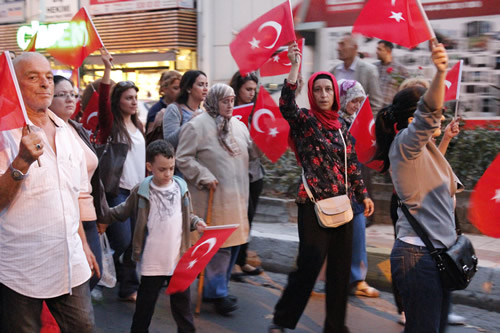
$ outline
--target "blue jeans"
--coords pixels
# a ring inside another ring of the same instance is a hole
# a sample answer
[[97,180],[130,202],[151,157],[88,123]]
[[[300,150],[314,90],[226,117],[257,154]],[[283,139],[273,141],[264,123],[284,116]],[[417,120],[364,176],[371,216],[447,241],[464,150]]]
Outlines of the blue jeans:
[[363,212],[355,214],[352,221],[353,231],[352,254],[351,269],[350,280],[350,284],[353,284],[355,282],[362,281],[366,280],[367,268],[366,235],[366,219]]
[[[89,285],[88,281],[79,286],[72,288],[72,294],[66,294],[53,298],[45,299],[46,304],[56,321],[62,333],[91,333],[95,332],[94,314],[91,302]],[[31,333],[39,333],[41,326],[41,320],[40,318],[44,299],[39,299],[28,297],[18,293],[3,285],[0,285],[2,292],[3,315],[1,332]]]
[[445,332],[447,321],[448,311],[450,304],[450,292],[442,288],[440,278],[434,261],[430,255],[426,247],[411,245],[400,240],[396,240],[390,256],[392,278],[398,289],[402,297],[406,320],[404,333],[422,333],[420,332],[432,333]]
[[240,246],[232,246],[234,247],[223,248],[219,249],[206,266],[205,273],[203,296],[210,299],[227,297],[228,293],[228,286],[232,269],[236,261]]
[[[95,257],[99,267],[100,272],[102,273],[102,251],[98,233],[96,225],[96,221],[83,221],[83,226],[88,244]],[[100,279],[95,273],[91,278],[89,283],[90,285],[90,291],[96,286]]]
[[[124,298],[129,296],[137,291],[139,283],[138,277],[136,271],[136,263],[132,261],[132,237],[135,226],[135,216],[130,216],[130,218],[123,222],[116,222],[110,225],[106,231],[110,246],[114,251],[113,257],[118,281],[119,283],[119,296]],[[111,208],[125,202],[131,191],[120,188],[118,196],[112,197],[108,197],[108,203]],[[119,259],[123,253],[123,257],[121,263]]]

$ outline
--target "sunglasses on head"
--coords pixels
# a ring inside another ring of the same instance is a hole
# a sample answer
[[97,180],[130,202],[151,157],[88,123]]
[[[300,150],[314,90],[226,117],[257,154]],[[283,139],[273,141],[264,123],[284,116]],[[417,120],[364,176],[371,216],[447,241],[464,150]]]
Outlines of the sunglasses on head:
[[132,81],[129,80],[125,81],[121,81],[116,84],[117,86],[124,87],[131,87],[129,88],[135,87],[135,83]]

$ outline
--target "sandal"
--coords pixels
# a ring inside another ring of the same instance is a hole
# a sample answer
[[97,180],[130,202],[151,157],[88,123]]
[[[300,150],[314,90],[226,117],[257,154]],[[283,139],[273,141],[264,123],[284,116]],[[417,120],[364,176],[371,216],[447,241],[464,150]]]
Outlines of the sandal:
[[279,325],[272,323],[268,328],[268,332],[271,333],[284,333],[286,332],[285,328]]
[[242,272],[246,274],[247,275],[260,275],[264,270],[260,267],[254,267],[248,264],[246,264],[242,266],[241,267]]
[[380,296],[380,294],[378,290],[370,286],[365,282],[367,281],[361,281],[355,286],[353,294],[357,296],[371,297],[375,298]]

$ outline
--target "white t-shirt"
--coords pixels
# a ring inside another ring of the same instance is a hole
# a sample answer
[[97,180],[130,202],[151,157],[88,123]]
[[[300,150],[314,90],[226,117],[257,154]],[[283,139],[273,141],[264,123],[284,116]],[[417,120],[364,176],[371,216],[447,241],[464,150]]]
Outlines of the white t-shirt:
[[126,158],[123,168],[122,174],[120,179],[120,183],[119,187],[125,189],[130,190],[145,178],[146,151],[145,140],[143,135],[140,130],[136,129],[135,132],[128,132],[132,140],[132,147],[128,152]]
[[143,253],[141,260],[141,274],[145,276],[171,276],[179,259],[182,234],[182,213],[180,188],[176,182],[172,180],[171,184],[164,187],[159,187],[150,182],[150,210],[147,225],[148,232]]

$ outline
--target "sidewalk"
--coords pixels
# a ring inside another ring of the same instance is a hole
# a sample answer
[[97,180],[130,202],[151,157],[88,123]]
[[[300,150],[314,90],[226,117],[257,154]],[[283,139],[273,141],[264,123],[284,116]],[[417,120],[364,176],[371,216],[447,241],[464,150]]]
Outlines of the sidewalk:
[[[479,268],[467,290],[453,292],[453,303],[472,306],[490,311],[500,312],[500,239],[479,235],[467,235],[472,241],[479,259]],[[267,271],[283,273],[288,273],[294,268],[298,245],[297,224],[278,222],[272,223],[263,223],[255,220],[252,225],[250,244],[249,248],[256,251],[262,262],[262,267]],[[389,255],[394,241],[393,225],[372,225],[367,230],[368,271],[367,280],[372,286],[391,292]]]

